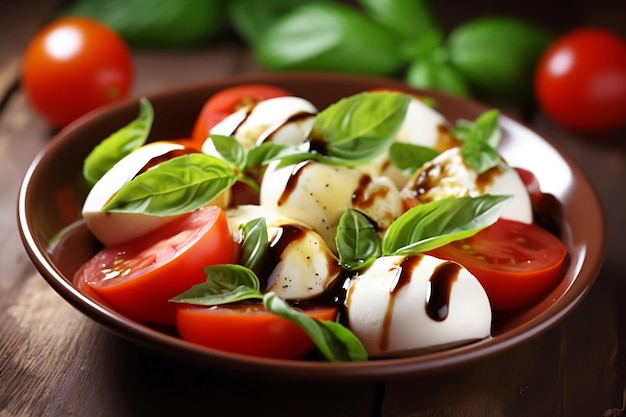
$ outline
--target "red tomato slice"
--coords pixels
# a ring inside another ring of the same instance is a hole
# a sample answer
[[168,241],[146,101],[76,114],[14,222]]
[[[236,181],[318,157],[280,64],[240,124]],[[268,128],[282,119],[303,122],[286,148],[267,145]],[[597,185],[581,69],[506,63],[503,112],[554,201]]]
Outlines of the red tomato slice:
[[204,267],[217,264],[231,263],[236,260],[236,245],[233,241],[227,219],[223,210],[214,205],[194,212],[170,223],[142,237],[114,246],[104,248],[76,272],[74,280],[79,288],[86,285],[119,312],[134,320],[165,324],[174,324],[176,306],[171,303],[169,299],[185,291],[194,285],[205,281]]
[[192,133],[192,139],[196,146],[201,146],[207,138],[209,130],[226,117],[247,104],[254,104],[267,99],[292,95],[288,91],[275,86],[263,84],[245,84],[224,89],[211,96],[204,105],[194,125]]
[[[285,359],[299,359],[313,350],[314,344],[308,335],[300,328],[292,322],[266,311],[260,303],[254,303],[242,302],[237,305],[209,307],[182,305],[177,309],[176,324],[180,337],[185,340],[208,347],[230,352],[268,358]],[[333,307],[318,307],[304,312],[312,317],[322,320],[332,320],[336,318],[337,310]]]
[[566,256],[566,248],[558,238],[538,226],[505,219],[501,219],[472,237],[451,243],[429,253],[439,258],[456,261],[468,269],[482,284],[489,298],[494,311],[509,311],[526,306],[546,293],[562,275],[562,270]]

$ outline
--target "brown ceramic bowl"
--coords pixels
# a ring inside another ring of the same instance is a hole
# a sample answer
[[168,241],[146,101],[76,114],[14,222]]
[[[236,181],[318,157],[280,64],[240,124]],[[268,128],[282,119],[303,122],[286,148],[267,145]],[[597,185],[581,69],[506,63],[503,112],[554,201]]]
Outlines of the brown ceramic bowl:
[[[197,346],[179,339],[165,331],[133,321],[80,292],[72,284],[73,273],[97,250],[96,241],[77,219],[87,190],[81,178],[81,168],[84,158],[98,142],[136,117],[138,106],[137,101],[129,101],[88,115],[59,132],[32,164],[24,179],[19,197],[18,210],[19,225],[24,245],[33,262],[46,281],[75,308],[117,334],[144,347],[207,366],[217,371],[247,375],[311,381],[380,381],[444,371],[493,356],[515,347],[551,328],[575,308],[592,286],[602,262],[604,247],[604,218],[598,199],[589,182],[571,160],[542,137],[508,117],[500,118],[504,133],[500,150],[511,165],[531,170],[537,176],[543,192],[551,196],[545,210],[561,231],[561,237],[568,250],[569,262],[565,276],[549,295],[523,311],[495,316],[493,337],[467,346],[405,358],[379,360],[362,363],[336,363],[270,360],[238,355]],[[310,100],[321,109],[342,97],[376,87],[400,88],[418,93],[398,81],[335,75],[295,74],[273,74],[226,78],[148,96],[155,110],[155,119],[151,139],[172,139],[188,136],[201,106],[210,95],[224,87],[244,83],[258,82],[274,84]],[[488,108],[482,104],[429,91],[438,104],[438,109],[452,122],[460,118],[472,120]],[[70,227],[74,229],[51,249],[50,243],[61,230]]]

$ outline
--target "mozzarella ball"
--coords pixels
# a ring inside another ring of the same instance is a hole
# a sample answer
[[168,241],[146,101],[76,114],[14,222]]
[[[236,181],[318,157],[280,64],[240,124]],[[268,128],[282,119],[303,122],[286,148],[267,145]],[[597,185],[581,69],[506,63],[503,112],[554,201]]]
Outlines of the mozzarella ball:
[[[87,226],[97,239],[106,246],[113,245],[139,237],[158,228],[175,219],[178,215],[159,216],[139,213],[106,212],[102,209],[123,186],[134,178],[153,162],[162,159],[166,160],[168,155],[175,156],[176,152],[186,149],[183,145],[171,142],[160,141],[147,144],[136,150],[120,160],[94,185],[87,196],[82,208],[82,214]],[[228,191],[217,197],[211,204],[216,204],[223,207],[228,204],[230,192]]]
[[[248,150],[265,142],[270,141],[277,144],[288,145],[297,145],[302,143],[306,140],[312,126],[317,110],[315,106],[308,101],[299,97],[287,96],[264,100],[254,105],[246,106],[228,116],[210,130],[210,134],[226,136],[233,136]],[[210,138],[203,144],[202,151],[211,154],[215,153],[212,141]]]
[[320,234],[334,253],[336,249],[335,240],[336,230],[340,219],[346,209],[353,208],[365,214],[375,222],[381,234],[403,211],[403,205],[400,193],[392,181],[385,177],[373,177],[358,169],[348,167],[328,165],[314,161],[307,161],[300,164],[278,167],[277,163],[270,164],[264,175],[261,185],[260,204],[273,209],[285,216],[304,222]]
[[489,337],[491,332],[492,313],[486,293],[476,278],[459,264],[438,259],[428,255],[390,256],[379,258],[365,270],[357,275],[349,285],[345,303],[349,327],[361,341],[370,357],[406,356],[428,350],[438,350],[472,342]]
[[292,300],[299,300],[310,299],[323,294],[342,272],[338,260],[328,247],[320,235],[304,224],[281,215],[271,208],[254,205],[243,205],[226,211],[235,241],[242,242],[241,226],[251,221],[261,217],[265,218],[268,235],[269,250],[260,270],[267,270],[267,276],[259,276],[260,280],[267,285],[261,287],[263,292],[273,291],[282,298]]
[[527,189],[516,170],[508,165],[502,160],[498,165],[480,175],[465,162],[458,146],[442,153],[419,169],[401,191],[404,198],[415,203],[425,203],[451,196],[474,196],[486,194],[501,195],[514,195],[512,199],[502,213],[501,217],[526,223],[532,223],[533,219],[532,205]]

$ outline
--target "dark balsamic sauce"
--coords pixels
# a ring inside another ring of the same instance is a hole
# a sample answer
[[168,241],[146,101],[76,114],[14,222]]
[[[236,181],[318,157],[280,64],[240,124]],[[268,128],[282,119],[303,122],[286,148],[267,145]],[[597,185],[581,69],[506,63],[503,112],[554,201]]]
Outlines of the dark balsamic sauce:
[[457,279],[462,267],[459,264],[452,262],[446,262],[437,266],[429,280],[429,295],[425,306],[427,314],[433,320],[442,322],[447,318],[449,311],[450,299],[452,288]]

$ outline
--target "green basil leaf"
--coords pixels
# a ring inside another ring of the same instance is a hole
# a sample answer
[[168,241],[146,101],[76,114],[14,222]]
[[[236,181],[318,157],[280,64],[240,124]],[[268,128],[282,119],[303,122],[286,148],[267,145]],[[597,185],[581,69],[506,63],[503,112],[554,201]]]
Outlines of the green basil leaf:
[[396,134],[404,120],[411,97],[404,94],[389,92],[371,92],[357,94],[340,100],[317,114],[310,133],[311,149],[314,151],[318,150],[323,155],[353,162],[364,162],[370,160],[388,148],[393,141]]
[[444,35],[439,29],[433,28],[426,31],[417,37],[405,39],[402,46],[406,61],[411,62],[424,59],[435,59],[442,62],[447,59]]
[[377,24],[350,6],[329,2],[322,2],[300,6],[273,23],[252,47],[259,63],[267,70],[318,71],[330,71],[356,74],[375,75],[390,75],[396,73],[404,64],[401,48],[398,48],[398,38],[395,33]]
[[389,149],[389,158],[393,165],[407,175],[411,175],[425,163],[436,157],[439,153],[432,148],[424,146],[400,142],[394,142]]
[[240,264],[254,270],[264,258],[269,246],[268,245],[268,237],[266,219],[261,217],[250,221],[243,225],[241,227],[243,234],[243,240],[240,252]]
[[367,354],[360,340],[349,330],[340,324],[332,321],[315,319],[302,312],[296,310],[274,293],[269,291],[264,297],[263,302],[266,310],[292,322],[302,328],[312,340],[324,358],[332,362],[343,361],[359,361],[367,359]]
[[461,71],[468,81],[481,93],[504,99],[530,101],[533,95],[532,87],[535,68],[541,55],[553,39],[551,34],[519,19],[502,17],[484,17],[469,21],[456,27],[448,36],[448,47],[450,62]]
[[475,141],[465,141],[461,147],[461,154],[465,162],[479,175],[498,165],[502,159],[498,151],[485,142]]
[[274,0],[270,1],[248,0],[232,0],[228,2],[230,21],[236,32],[250,45],[255,44],[268,27],[272,26],[276,20],[298,7],[306,4],[320,2],[329,0]]
[[426,0],[358,0],[363,9],[372,19],[396,32],[404,38],[409,39],[416,39],[421,37],[426,32],[436,27],[434,16]]
[[383,255],[405,255],[428,251],[444,245],[451,242],[469,237],[495,222],[512,197],[508,196],[487,194],[476,197],[450,197],[415,206],[406,212],[392,223],[383,236],[382,245]]
[[460,131],[453,129],[452,133],[460,140],[464,142],[480,142],[485,143],[494,148],[498,147],[502,134],[499,122],[500,112],[496,109],[491,109],[480,115],[474,122],[470,122],[463,120],[458,121],[456,125],[460,127]]
[[460,120],[452,131],[453,135],[462,142],[461,153],[465,161],[480,175],[500,163],[501,157],[496,149],[501,138],[501,131],[499,123],[499,110],[492,109],[484,113],[473,122],[469,122],[464,120]]
[[[307,155],[309,154],[298,147],[287,145],[281,145],[270,142],[265,142],[259,146],[249,149],[247,156],[246,169],[250,169],[263,166],[274,160],[281,160],[290,156],[297,155]],[[308,158],[300,159],[301,160],[305,160]]]
[[104,211],[129,212],[137,212],[158,215],[170,215],[186,213],[201,207],[209,202],[233,184],[237,178],[236,174],[228,163],[216,157],[201,153],[193,153],[176,157],[157,165],[141,174],[123,186],[104,207]]
[[257,276],[251,270],[240,265],[231,264],[227,265],[216,265],[204,268],[207,279],[204,283],[194,285],[190,289],[168,301],[172,302],[210,306],[232,303],[248,299],[262,299],[263,296],[260,291],[260,284]]
[[368,265],[381,255],[381,239],[377,231],[375,226],[369,218],[360,212],[353,209],[347,209],[340,219],[337,229],[335,240],[341,266],[345,269],[352,271],[360,269]]
[[105,24],[118,33],[131,45],[140,47],[175,48],[187,47],[199,45],[210,39],[222,28],[228,20],[226,4],[223,0],[179,0],[173,1],[151,0],[78,0],[63,11],[63,15],[75,15],[91,17]]
[[139,102],[140,107],[138,116],[126,126],[118,130],[109,136],[96,146],[86,158],[83,167],[83,176],[91,186],[94,184],[119,161],[132,152],[145,144],[152,126],[154,115],[153,109],[151,103],[145,98],[141,98]]
[[246,151],[241,144],[236,138],[230,136],[216,135],[210,135],[210,138],[216,151],[228,162],[232,164],[241,172],[243,172],[246,166],[246,159],[247,155]]
[[405,78],[408,84],[414,87],[422,89],[428,89],[441,91],[460,96],[471,96],[471,88],[468,82],[460,71],[446,62],[428,57],[415,59],[408,68],[406,72]]

